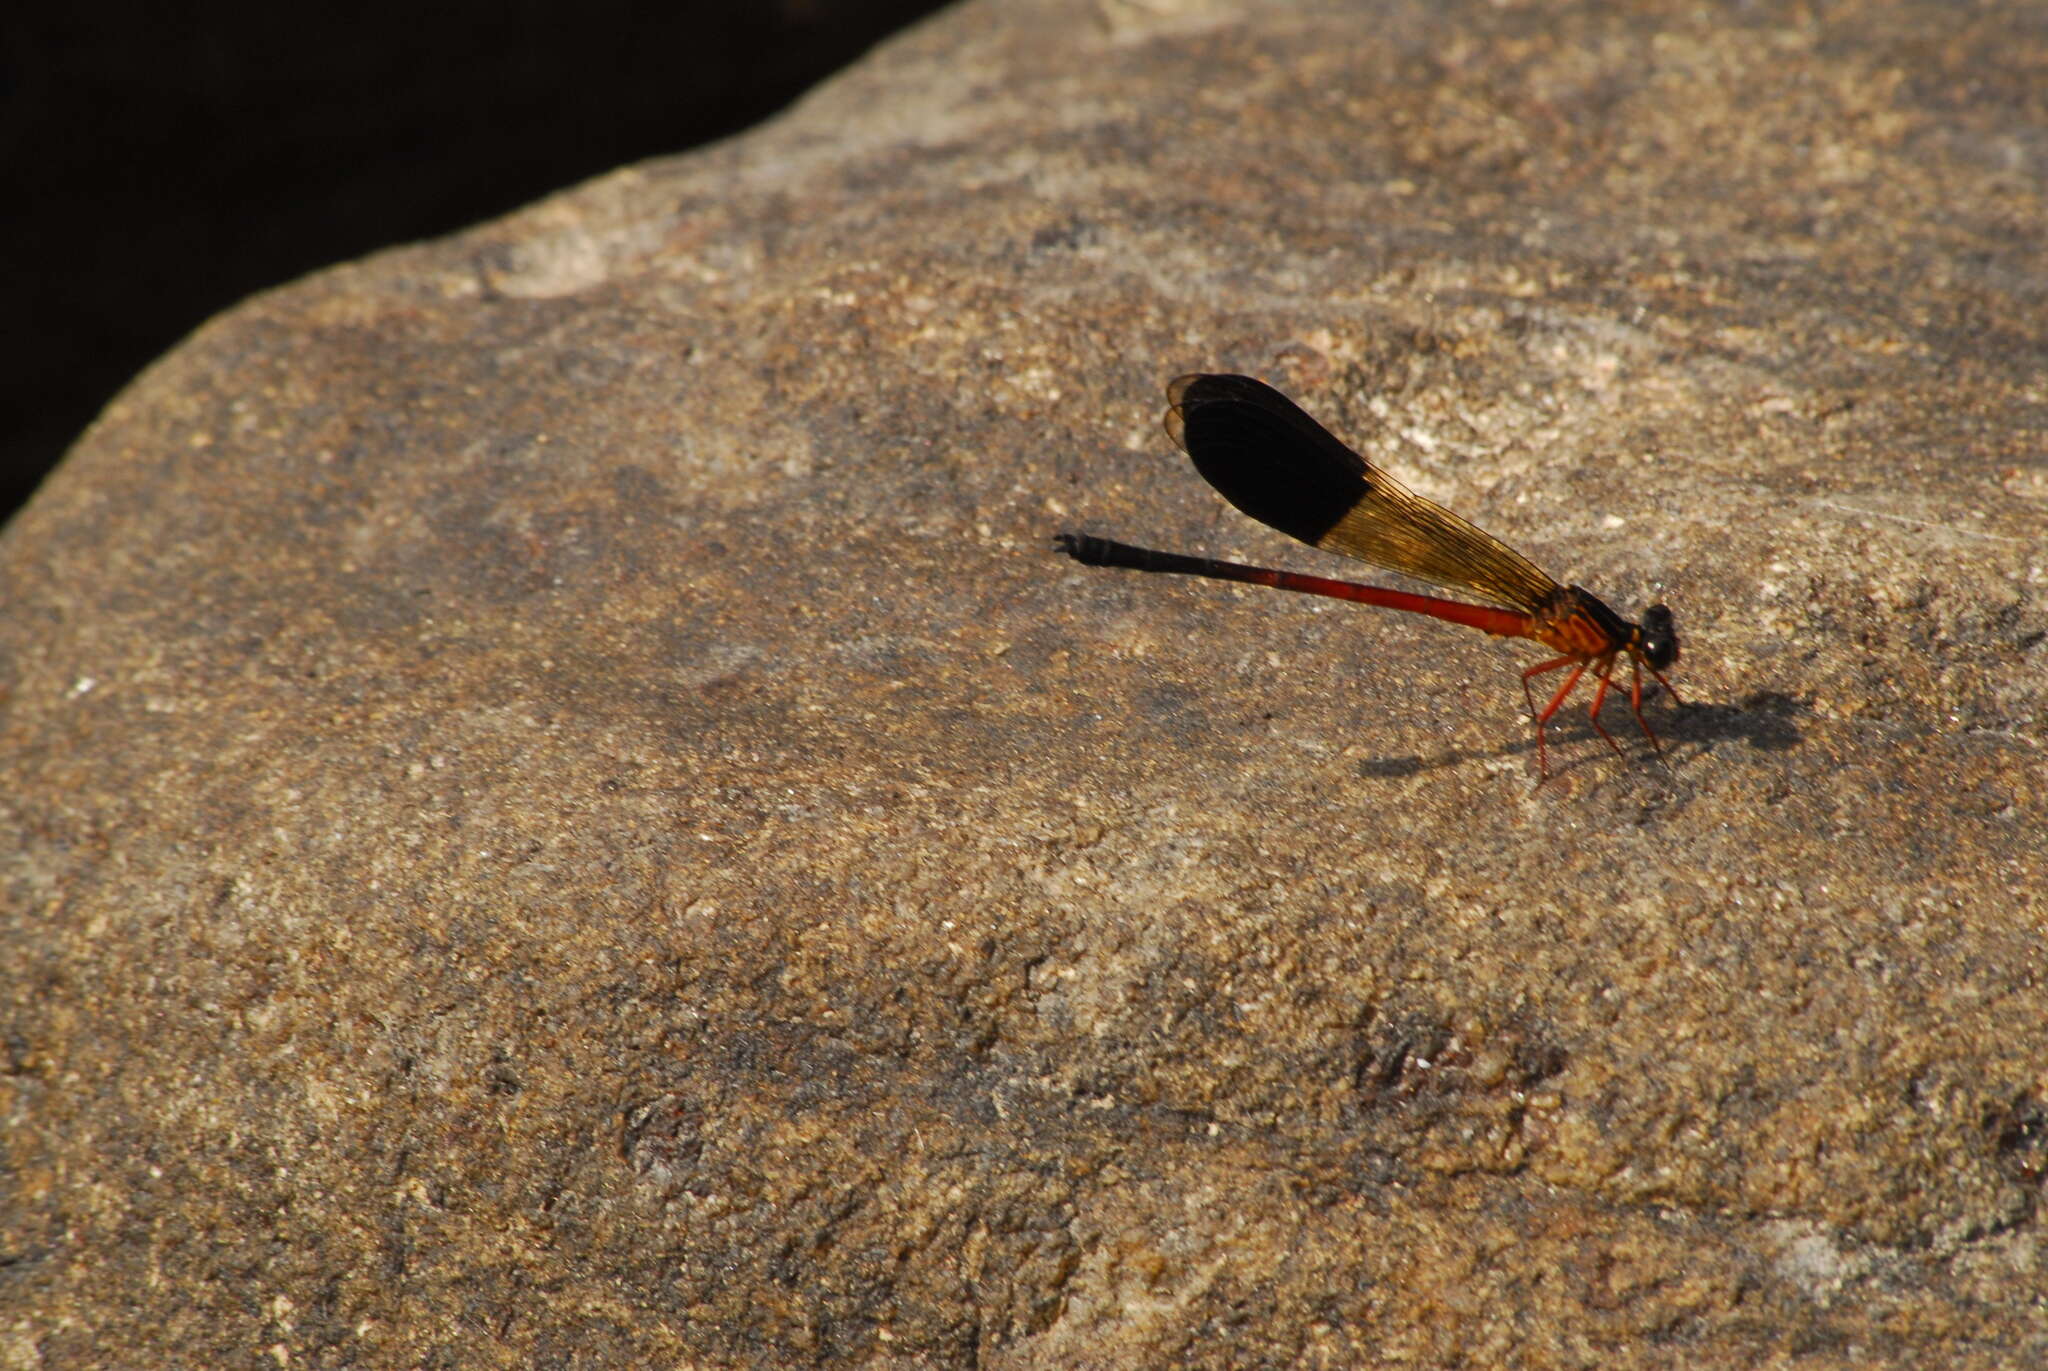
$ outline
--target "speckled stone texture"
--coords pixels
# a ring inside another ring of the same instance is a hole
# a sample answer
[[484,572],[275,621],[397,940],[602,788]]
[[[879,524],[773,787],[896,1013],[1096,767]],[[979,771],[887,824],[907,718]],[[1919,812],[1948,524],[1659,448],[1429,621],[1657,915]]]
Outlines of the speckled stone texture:
[[[2043,947],[2048,714],[2048,28],[2034,6],[1663,6],[982,0],[894,42],[770,126],[702,152],[620,172],[467,234],[322,273],[214,320],[134,383],[0,541],[0,1367],[2013,1367],[2048,1364],[2048,1006]],[[1193,368],[1264,375],[1407,480],[1630,612],[1659,597],[1678,611],[1688,709],[1647,705],[1670,755],[1610,755],[1573,708],[1540,791],[1513,674],[1532,653],[1425,620],[1240,588],[1079,568],[1048,547],[1057,528],[1345,574],[1222,507],[1158,431],[1163,381]]]

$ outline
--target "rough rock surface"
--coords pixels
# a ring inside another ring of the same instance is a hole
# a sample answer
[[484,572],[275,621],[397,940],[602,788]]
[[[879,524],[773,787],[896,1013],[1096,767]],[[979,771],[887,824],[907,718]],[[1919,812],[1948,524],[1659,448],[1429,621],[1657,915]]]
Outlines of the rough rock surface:
[[[698,154],[623,171],[471,233],[323,273],[211,322],[114,403],[1,542],[0,1366],[2016,1366],[2048,1363],[2048,1000],[2042,952],[2048,674],[2048,400],[2041,245],[2048,240],[2048,34],[2035,10],[1926,4],[1662,6],[983,0],[897,41],[772,125]],[[1047,550],[1060,526],[1325,571],[1335,564],[1226,512],[1158,433],[1161,382],[1195,368],[1265,374],[1411,481],[1630,611],[1657,595],[1678,609],[1688,710],[1649,704],[1669,761],[1609,755],[1578,713],[1553,736],[1563,774],[1538,791],[1512,673],[1530,653],[1427,621],[1256,591],[1077,568]]]

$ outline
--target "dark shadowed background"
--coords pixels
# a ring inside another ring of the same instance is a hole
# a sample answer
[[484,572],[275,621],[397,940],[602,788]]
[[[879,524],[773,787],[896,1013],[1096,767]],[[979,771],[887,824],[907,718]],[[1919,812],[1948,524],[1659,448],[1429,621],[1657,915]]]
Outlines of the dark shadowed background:
[[26,6],[0,8],[0,159],[8,208],[0,218],[0,256],[7,264],[0,366],[0,521],[12,513],[113,393],[197,324],[250,293],[383,247],[453,231],[626,163],[722,137],[762,119],[893,31],[941,7],[935,0],[699,0],[667,6],[557,3],[279,7],[257,4]]

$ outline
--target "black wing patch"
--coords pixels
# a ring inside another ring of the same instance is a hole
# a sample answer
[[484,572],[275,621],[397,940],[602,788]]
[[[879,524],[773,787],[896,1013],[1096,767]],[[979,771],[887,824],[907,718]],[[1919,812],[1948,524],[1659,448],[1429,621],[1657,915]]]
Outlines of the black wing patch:
[[1167,433],[1188,455],[1200,474],[1240,512],[1313,546],[1369,493],[1370,465],[1280,392],[1254,379],[1238,375],[1195,374],[1178,378],[1168,386]]

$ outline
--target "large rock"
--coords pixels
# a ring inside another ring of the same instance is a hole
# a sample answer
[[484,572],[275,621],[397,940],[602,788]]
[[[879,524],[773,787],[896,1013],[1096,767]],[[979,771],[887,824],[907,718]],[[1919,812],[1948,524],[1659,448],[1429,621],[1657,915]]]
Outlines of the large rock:
[[[2038,1211],[2048,1154],[2043,722],[2048,716],[2048,469],[2043,466],[2044,36],[2006,12],[1923,3],[1688,8],[984,0],[894,43],[769,127],[701,153],[619,173],[466,235],[327,272],[216,319],[136,382],[5,535],[0,802],[6,816],[0,1365],[256,1365],[2023,1365],[2048,1357],[2048,1269]],[[1265,374],[1411,481],[1632,612],[1655,596],[1678,610],[1688,711],[1648,704],[1669,758],[1610,756],[1572,707],[1540,790],[1513,673],[1536,656],[1426,619],[1073,566],[1047,547],[1062,526],[1323,570],[1333,564],[1224,510],[1157,430],[1161,382],[1197,367]]]

